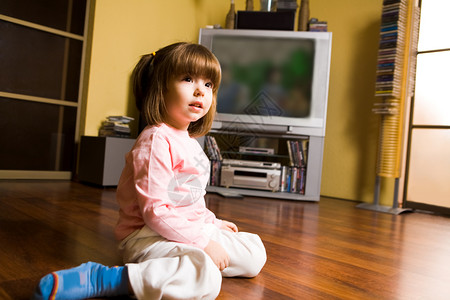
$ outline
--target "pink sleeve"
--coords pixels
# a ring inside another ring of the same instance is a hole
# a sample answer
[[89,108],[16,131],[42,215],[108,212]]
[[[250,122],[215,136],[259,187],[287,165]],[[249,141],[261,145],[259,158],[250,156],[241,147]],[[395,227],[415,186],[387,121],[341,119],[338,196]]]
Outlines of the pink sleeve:
[[[171,150],[168,141],[156,134],[153,137],[151,148],[147,152],[140,150],[132,153],[132,161],[134,172],[134,181],[139,205],[145,224],[162,236],[169,240],[192,245],[204,249],[209,242],[209,238],[202,232],[200,224],[188,220],[185,215],[180,215],[177,210],[174,204],[170,199],[168,192],[168,187],[174,177],[171,155]],[[213,213],[208,210],[211,215],[208,216],[209,221],[215,224],[221,222],[215,218]]]
[[208,211],[207,209],[208,214],[205,221],[208,223],[211,223],[215,225],[219,228],[221,228],[222,222],[222,220],[216,218],[215,214],[208,209]]

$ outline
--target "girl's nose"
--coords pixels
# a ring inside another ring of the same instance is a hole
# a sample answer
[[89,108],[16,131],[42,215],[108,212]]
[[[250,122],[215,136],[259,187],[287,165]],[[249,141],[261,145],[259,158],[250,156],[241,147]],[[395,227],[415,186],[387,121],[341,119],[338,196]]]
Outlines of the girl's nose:
[[196,96],[204,96],[204,89],[200,86],[199,86],[195,89],[194,94]]

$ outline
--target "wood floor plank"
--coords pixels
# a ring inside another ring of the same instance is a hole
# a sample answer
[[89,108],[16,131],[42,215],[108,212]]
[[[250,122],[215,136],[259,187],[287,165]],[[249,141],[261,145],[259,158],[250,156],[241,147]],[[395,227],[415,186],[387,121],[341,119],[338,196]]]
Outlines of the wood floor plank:
[[[224,198],[215,194],[206,194],[207,205],[218,217],[235,222],[241,230],[259,234],[267,248],[268,260],[261,273],[255,278],[224,278],[219,299],[406,299],[450,299],[450,218],[422,213],[408,213],[397,216],[357,209],[355,202],[322,197],[320,202],[301,202],[248,197],[242,199]],[[28,299],[40,277],[54,270],[72,267],[89,260],[96,261],[109,265],[120,264],[121,259],[113,233],[118,214],[114,188],[100,188],[69,181],[0,181],[0,299]]]

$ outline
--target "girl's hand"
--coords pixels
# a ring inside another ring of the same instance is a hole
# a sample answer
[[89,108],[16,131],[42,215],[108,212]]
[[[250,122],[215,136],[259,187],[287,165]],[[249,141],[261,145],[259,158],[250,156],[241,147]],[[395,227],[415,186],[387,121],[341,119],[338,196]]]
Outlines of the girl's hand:
[[228,221],[222,220],[222,222],[221,229],[222,229],[232,232],[238,232],[238,227],[233,223]]
[[209,243],[208,244],[204,249],[204,251],[208,254],[219,269],[221,271],[222,271],[229,266],[229,263],[230,259],[227,253],[222,246],[218,243],[212,240],[211,239]]

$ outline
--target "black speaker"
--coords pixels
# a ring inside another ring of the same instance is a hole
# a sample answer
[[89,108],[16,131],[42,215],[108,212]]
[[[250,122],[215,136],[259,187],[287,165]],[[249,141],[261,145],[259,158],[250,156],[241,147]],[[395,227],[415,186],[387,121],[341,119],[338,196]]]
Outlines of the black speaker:
[[237,11],[236,22],[236,29],[249,29],[272,30],[294,30],[295,18],[295,9],[290,11],[265,12],[263,11]]

